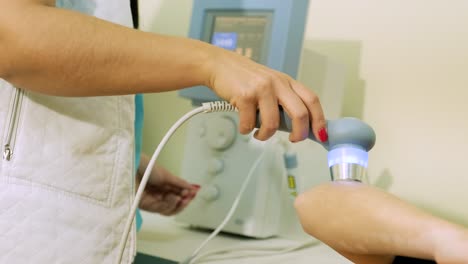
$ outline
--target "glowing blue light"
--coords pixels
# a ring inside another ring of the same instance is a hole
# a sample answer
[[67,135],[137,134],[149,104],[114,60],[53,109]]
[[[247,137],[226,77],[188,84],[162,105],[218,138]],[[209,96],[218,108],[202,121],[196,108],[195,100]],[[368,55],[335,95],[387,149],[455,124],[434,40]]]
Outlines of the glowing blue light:
[[340,164],[347,163],[357,164],[366,168],[367,168],[368,164],[368,152],[359,148],[351,146],[343,146],[330,150],[328,153],[328,162],[329,168],[336,164]]

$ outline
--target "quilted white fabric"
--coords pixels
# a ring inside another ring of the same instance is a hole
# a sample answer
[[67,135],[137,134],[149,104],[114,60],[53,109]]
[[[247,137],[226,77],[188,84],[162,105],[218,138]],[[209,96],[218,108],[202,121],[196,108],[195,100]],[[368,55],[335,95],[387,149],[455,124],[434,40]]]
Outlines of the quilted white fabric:
[[[122,96],[71,98],[48,96],[22,90],[22,100],[14,100],[18,90],[0,78],[0,130],[2,153],[6,143],[10,143],[13,153],[10,159],[0,159],[0,263],[115,263],[117,256],[117,247],[133,197],[134,117],[134,96]],[[128,0],[86,0],[80,1],[64,0],[56,2],[58,7],[67,8],[93,15],[131,27],[131,14]],[[134,229],[127,244],[124,263],[131,263],[135,254],[135,231]]]

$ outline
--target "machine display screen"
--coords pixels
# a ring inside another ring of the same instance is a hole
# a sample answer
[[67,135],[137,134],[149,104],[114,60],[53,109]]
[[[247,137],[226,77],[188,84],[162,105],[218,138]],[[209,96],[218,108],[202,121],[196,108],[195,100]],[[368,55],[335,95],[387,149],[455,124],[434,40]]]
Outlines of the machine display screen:
[[205,40],[212,44],[225,49],[230,50],[247,57],[257,62],[264,64],[266,63],[266,56],[267,42],[270,38],[271,13],[266,12],[262,13],[222,12],[212,12],[209,17],[210,23],[207,25],[211,27],[209,38]]

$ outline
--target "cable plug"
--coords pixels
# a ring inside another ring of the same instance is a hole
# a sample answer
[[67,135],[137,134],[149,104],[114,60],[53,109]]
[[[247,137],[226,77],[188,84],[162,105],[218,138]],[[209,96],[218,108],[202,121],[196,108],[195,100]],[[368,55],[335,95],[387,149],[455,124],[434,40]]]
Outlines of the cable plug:
[[213,112],[236,112],[238,111],[237,108],[225,101],[214,101],[212,102],[208,102],[202,103],[202,107],[204,112],[206,113]]

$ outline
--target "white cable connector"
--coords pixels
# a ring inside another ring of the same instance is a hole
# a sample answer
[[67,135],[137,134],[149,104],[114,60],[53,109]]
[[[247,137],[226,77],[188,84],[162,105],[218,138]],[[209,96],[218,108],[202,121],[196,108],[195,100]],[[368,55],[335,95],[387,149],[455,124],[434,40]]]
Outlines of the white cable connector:
[[225,101],[213,101],[215,102],[210,102],[202,103],[202,107],[205,113],[212,112],[235,112],[239,111],[232,105]]
[[298,195],[301,190],[300,187],[300,183],[298,169],[298,164],[297,151],[293,150],[291,142],[288,140],[281,138],[278,143],[282,148],[283,152],[282,153],[287,182],[288,193],[290,197],[294,200]]
[[287,176],[287,185],[289,194],[291,198],[296,198],[301,190],[300,187],[299,175],[298,170],[298,164],[297,153],[289,148],[284,151],[283,155],[283,159]]

